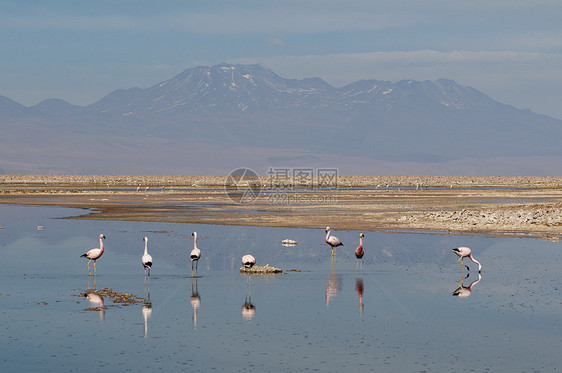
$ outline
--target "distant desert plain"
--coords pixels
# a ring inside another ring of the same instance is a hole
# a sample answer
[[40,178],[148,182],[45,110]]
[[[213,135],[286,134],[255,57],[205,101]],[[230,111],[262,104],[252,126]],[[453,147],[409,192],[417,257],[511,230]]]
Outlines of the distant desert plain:
[[238,179],[226,176],[142,176],[120,175],[0,175],[0,204],[17,204],[64,206],[90,209],[76,219],[89,219],[141,221],[313,228],[323,229],[327,226],[340,230],[354,230],[388,232],[407,232],[527,237],[558,240],[562,237],[562,177],[460,177],[408,176],[339,176],[327,186],[308,179],[260,176],[253,178],[246,177]]

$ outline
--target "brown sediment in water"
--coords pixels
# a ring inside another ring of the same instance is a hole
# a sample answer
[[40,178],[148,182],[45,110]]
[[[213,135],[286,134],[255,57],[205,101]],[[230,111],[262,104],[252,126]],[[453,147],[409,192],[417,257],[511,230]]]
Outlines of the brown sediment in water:
[[[323,228],[328,225],[338,230],[355,230],[396,232],[413,231],[461,234],[500,235],[543,238],[557,240],[562,236],[562,177],[416,177],[339,176],[331,187],[301,179],[259,177],[238,186],[240,193],[235,195],[236,186],[225,176],[211,176],[37,175],[0,175],[0,203],[68,206],[93,209],[90,213],[76,218],[85,219],[146,221],[288,227]],[[240,194],[249,189],[260,192],[257,196]]]

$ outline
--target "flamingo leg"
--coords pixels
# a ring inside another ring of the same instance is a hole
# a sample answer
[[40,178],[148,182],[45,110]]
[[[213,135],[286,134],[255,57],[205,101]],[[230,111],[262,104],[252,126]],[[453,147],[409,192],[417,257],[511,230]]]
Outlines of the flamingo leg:
[[96,276],[97,275],[96,270],[96,260],[94,260],[94,275]]
[[89,275],[91,276],[90,266],[91,258],[88,262],[87,266],[88,266]]

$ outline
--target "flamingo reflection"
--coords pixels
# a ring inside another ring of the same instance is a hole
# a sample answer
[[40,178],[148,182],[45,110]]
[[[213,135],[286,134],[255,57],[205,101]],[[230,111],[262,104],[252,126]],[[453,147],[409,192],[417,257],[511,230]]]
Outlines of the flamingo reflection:
[[357,277],[356,276],[356,280],[355,289],[356,293],[359,298],[359,306],[360,314],[361,316],[364,308],[363,300],[364,284],[363,280],[361,276]]
[[95,290],[96,288],[96,283],[97,275],[94,275],[93,288],[90,287],[90,284],[91,276],[89,276],[88,281],[88,288],[87,286],[88,291],[91,290]]
[[326,278],[326,291],[325,289],[326,306],[328,306],[332,298],[337,295],[340,290],[342,286],[342,281],[341,277],[336,275],[336,260],[334,256],[332,256],[331,272],[330,276]]
[[144,296],[142,308],[142,313],[144,320],[144,338],[147,338],[148,334],[148,319],[150,318],[152,311],[152,304],[150,298],[150,276],[146,276],[144,283]]
[[193,309],[193,316],[192,320],[193,324],[193,329],[196,330],[197,328],[197,311],[200,306],[201,302],[201,298],[198,292],[197,278],[195,278],[195,283],[193,278],[192,276],[192,286],[190,302]]
[[457,289],[452,292],[452,296],[457,296],[462,298],[470,296],[473,288],[481,279],[482,277],[481,273],[478,274],[478,279],[474,281],[467,287],[463,286],[463,283],[464,279],[468,278],[470,274],[467,274],[467,276],[462,278],[461,281],[457,282],[459,286]]
[[104,298],[94,290],[90,290],[83,294],[92,305],[94,309],[98,309],[99,311],[100,320],[103,321],[105,315]]
[[244,303],[242,307],[242,315],[244,319],[249,321],[252,320],[255,315],[256,308],[255,307],[252,303],[251,298],[251,283],[250,285],[251,278],[249,273],[247,273],[247,288],[246,295]]

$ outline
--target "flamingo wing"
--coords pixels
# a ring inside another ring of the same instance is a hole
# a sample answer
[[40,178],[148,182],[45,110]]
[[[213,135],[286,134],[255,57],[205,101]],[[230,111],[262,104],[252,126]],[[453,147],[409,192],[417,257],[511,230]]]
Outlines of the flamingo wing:
[[104,253],[98,248],[97,248],[89,250],[86,254],[81,255],[83,256],[81,257],[86,257],[89,259],[96,259],[100,257]]
[[151,255],[147,254],[142,256],[142,263],[144,267],[148,267],[150,268],[152,264],[152,259]]
[[201,256],[201,252],[200,250],[196,248],[191,251],[190,257],[192,261],[194,261],[199,260]]
[[343,246],[343,244],[338,238],[334,236],[330,236],[327,241],[332,247]]

